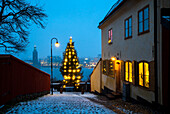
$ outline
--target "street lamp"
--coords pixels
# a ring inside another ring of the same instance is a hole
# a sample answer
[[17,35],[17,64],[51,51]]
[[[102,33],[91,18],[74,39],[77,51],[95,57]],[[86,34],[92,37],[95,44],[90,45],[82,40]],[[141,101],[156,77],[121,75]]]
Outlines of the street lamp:
[[60,43],[59,45],[58,40],[57,38],[52,38],[51,41],[51,93],[53,96],[53,67],[52,54],[52,40],[55,39],[56,41],[55,46],[58,47],[59,47]]

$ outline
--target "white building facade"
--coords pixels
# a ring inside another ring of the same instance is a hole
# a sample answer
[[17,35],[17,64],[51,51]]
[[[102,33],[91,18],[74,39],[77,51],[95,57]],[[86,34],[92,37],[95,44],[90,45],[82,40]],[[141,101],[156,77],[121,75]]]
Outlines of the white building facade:
[[[102,93],[114,92],[123,93],[123,83],[127,83],[130,84],[130,97],[133,99],[146,101],[150,103],[156,103],[167,106],[166,100],[167,96],[168,86],[166,87],[168,83],[166,80],[168,76],[168,72],[166,69],[163,76],[162,72],[163,66],[170,67],[165,63],[170,60],[168,60],[169,54],[168,49],[164,53],[163,48],[169,45],[168,40],[170,27],[164,27],[163,23],[169,23],[170,22],[168,18],[169,14],[170,2],[169,0],[119,0],[111,9],[105,17],[99,24],[98,28],[101,29],[102,45],[102,64],[101,87]],[[166,52],[168,57],[162,56]],[[161,21],[166,19],[166,22]],[[165,32],[165,35],[161,34]],[[165,84],[162,83],[165,81]]]

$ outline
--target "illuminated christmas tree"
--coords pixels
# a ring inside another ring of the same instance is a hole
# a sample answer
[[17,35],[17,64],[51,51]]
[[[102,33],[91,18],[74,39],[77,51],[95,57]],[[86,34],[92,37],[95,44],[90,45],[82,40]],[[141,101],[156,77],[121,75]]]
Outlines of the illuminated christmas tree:
[[62,66],[60,67],[60,71],[63,77],[64,77],[63,84],[64,84],[63,87],[64,88],[67,86],[73,86],[77,89],[79,88],[80,84],[79,84],[82,77],[81,68],[79,64],[79,59],[78,61],[77,53],[74,47],[74,42],[72,42],[72,38],[71,36],[68,44],[67,42],[67,46],[64,53],[63,52],[63,57]]

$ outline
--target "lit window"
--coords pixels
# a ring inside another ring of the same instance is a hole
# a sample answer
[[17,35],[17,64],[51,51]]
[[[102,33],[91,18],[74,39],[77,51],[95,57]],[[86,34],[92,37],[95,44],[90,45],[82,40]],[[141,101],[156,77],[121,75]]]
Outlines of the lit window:
[[111,44],[112,42],[112,29],[109,29],[108,34],[108,44]]
[[109,63],[109,75],[112,75],[113,77],[114,71],[114,65],[112,60],[110,60]]
[[132,82],[132,62],[125,62],[125,80],[131,82]]
[[132,16],[131,16],[125,20],[125,39],[133,37],[132,36]]
[[149,6],[147,6],[145,7],[139,11],[138,12],[138,34],[142,34],[148,32],[149,32]]
[[139,85],[142,86],[149,88],[149,64],[145,62],[140,62],[139,65]]
[[103,74],[106,74],[106,61],[103,61]]

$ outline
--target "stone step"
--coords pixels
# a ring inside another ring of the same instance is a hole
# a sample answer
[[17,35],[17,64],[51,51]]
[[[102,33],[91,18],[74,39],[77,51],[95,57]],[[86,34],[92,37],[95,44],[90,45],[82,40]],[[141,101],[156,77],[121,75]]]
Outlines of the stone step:
[[115,96],[111,94],[105,94],[106,97],[111,100],[115,99]]
[[120,98],[121,97],[121,93],[117,92],[111,92],[112,95],[116,98]]

